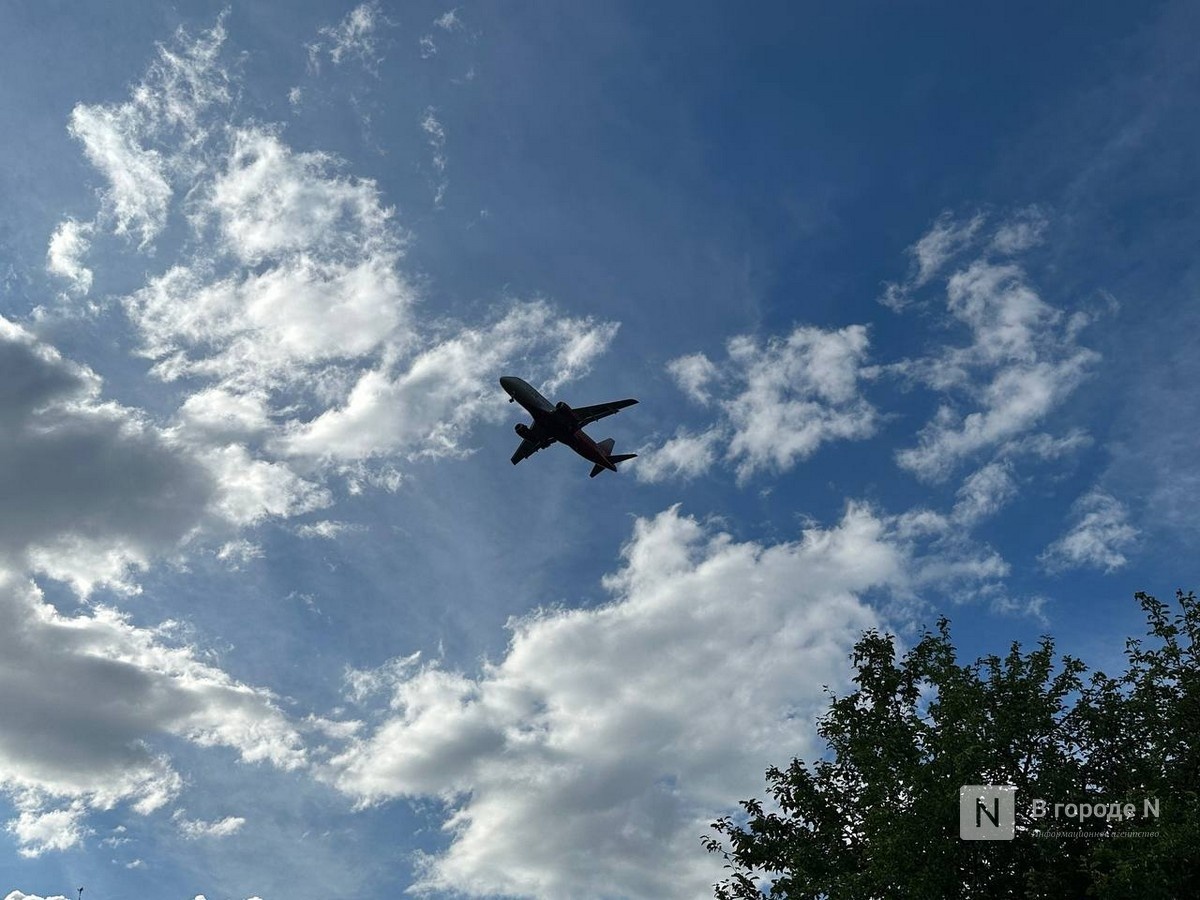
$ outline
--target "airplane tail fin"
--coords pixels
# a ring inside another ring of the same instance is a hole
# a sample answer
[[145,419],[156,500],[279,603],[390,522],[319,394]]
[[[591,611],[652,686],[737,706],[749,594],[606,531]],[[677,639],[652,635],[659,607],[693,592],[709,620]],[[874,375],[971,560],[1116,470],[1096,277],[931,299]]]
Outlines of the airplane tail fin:
[[[614,438],[607,438],[597,444],[603,452],[608,461],[615,467],[616,464],[636,457],[638,454],[621,454],[613,455],[611,454],[614,444]],[[604,471],[606,467],[600,464],[596,464],[591,471],[589,477],[596,477],[600,472]]]

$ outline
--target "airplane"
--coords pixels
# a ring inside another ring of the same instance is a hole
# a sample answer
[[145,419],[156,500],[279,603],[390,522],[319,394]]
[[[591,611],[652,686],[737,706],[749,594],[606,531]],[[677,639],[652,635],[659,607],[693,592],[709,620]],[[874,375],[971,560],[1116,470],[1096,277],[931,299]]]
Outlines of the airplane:
[[592,406],[573,408],[561,401],[553,405],[524,380],[513,375],[499,378],[500,385],[509,395],[509,402],[518,402],[533,418],[532,426],[519,422],[514,429],[523,440],[510,460],[514,465],[556,442],[563,444],[594,464],[589,477],[594,477],[604,470],[617,472],[616,463],[634,458],[637,454],[612,454],[614,442],[611,437],[597,443],[583,431],[582,427],[639,402],[635,399],[626,399]]

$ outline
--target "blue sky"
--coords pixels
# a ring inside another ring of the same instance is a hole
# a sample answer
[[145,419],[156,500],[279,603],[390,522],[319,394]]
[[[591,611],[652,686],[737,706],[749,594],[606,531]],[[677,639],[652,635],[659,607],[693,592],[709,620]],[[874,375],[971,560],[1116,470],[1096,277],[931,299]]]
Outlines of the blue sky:
[[[1190,374],[1197,348],[1200,124],[1194,115],[1200,14],[1189,3],[1093,4],[1087,14],[1035,5],[758,4],[751,15],[724,4],[284,4],[273,2],[109,5],[18,2],[0,8],[0,155],[0,479],[0,896],[142,896],[317,899],[409,890],[427,896],[696,898],[721,874],[699,844],[709,822],[761,788],[765,766],[819,753],[811,719],[850,675],[848,648],[865,627],[890,628],[908,643],[944,612],[966,658],[1052,634],[1062,649],[1110,671],[1140,624],[1131,593],[1195,586],[1199,405]],[[642,404],[590,429],[640,458],[592,481],[585,462],[558,448],[512,468],[516,414],[496,382],[514,373],[576,406],[634,395]]]

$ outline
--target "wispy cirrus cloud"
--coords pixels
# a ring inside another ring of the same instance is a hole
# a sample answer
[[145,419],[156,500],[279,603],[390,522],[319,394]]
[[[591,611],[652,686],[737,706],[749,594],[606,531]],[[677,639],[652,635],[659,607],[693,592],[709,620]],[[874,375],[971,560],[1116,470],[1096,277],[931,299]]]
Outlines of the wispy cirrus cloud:
[[444,125],[437,116],[437,109],[428,106],[421,118],[420,126],[425,135],[432,154],[431,163],[435,173],[435,183],[434,206],[441,208],[448,184],[446,173],[448,162],[445,149],[446,141],[446,133]]
[[221,838],[231,836],[238,833],[246,823],[245,817],[229,816],[219,820],[208,821],[191,819],[187,819],[185,811],[179,809],[172,818],[180,832],[186,839],[193,840],[208,838]]
[[131,98],[120,104],[77,105],[72,112],[68,131],[82,144],[86,157],[108,182],[96,223],[124,236],[138,235],[138,249],[149,250],[165,225],[174,190],[172,181],[189,173],[198,163],[197,155],[214,123],[202,121],[207,110],[230,101],[229,74],[217,61],[226,36],[223,14],[212,29],[194,38],[181,29],[172,43],[158,45],[156,56]]
[[350,59],[355,59],[369,72],[376,72],[383,58],[379,45],[379,33],[381,29],[393,24],[384,14],[381,4],[376,0],[370,0],[355,7],[335,25],[324,26],[319,29],[321,40],[308,45],[310,67],[319,72],[321,59],[326,58],[336,66]]

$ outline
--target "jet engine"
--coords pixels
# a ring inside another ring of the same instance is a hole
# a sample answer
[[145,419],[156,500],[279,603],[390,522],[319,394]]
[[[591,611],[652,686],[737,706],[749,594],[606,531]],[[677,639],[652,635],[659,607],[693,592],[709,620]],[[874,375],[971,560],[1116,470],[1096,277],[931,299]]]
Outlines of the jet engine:
[[524,439],[528,438],[530,431],[529,426],[523,423],[517,423],[514,429],[517,435]]

